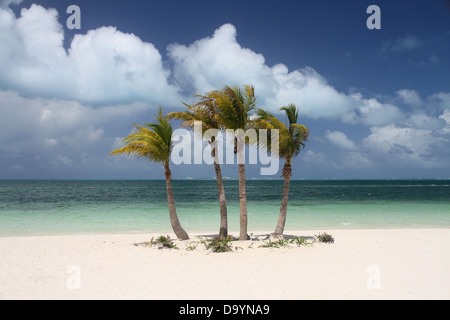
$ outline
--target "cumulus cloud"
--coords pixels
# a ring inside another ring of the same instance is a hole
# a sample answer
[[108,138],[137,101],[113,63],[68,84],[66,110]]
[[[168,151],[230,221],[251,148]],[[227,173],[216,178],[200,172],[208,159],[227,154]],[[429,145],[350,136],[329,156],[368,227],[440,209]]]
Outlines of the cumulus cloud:
[[273,96],[276,92],[278,85],[273,76],[272,69],[265,64],[265,60],[263,56],[240,46],[236,40],[236,28],[230,24],[225,24],[214,32],[213,36],[196,41],[189,46],[178,44],[173,44],[168,47],[168,55],[174,62],[174,75],[179,83],[187,85],[191,84],[190,91],[199,92],[207,92],[228,85],[253,84],[264,95]]
[[325,134],[325,139],[326,139],[334,145],[338,147],[339,148],[346,150],[356,150],[357,148],[356,144],[351,140],[349,139],[345,133],[338,131],[333,131],[327,130]]
[[357,106],[356,102],[351,97],[339,92],[334,88],[327,84],[326,80],[322,77],[314,70],[308,67],[301,70],[296,70],[290,73],[285,65],[276,65],[273,69],[274,77],[279,85],[279,89],[275,96],[268,99],[268,106],[281,105],[285,105],[291,103],[296,103],[301,109],[304,116],[310,117],[315,119],[322,118],[339,118],[345,115]]
[[430,96],[428,100],[429,100],[431,104],[436,105],[436,107],[440,110],[446,110],[450,109],[450,93],[440,92],[441,93],[437,93]]
[[411,90],[403,89],[396,92],[398,98],[404,103],[414,108],[418,108],[422,106],[423,102],[420,96],[417,91],[413,90]]
[[[358,92],[349,94],[339,92],[332,86],[328,84],[326,79],[310,67],[289,71],[288,67],[282,63],[272,66],[268,66],[265,61],[264,56],[240,45],[237,40],[237,30],[232,24],[225,24],[215,31],[212,36],[198,40],[189,45],[175,44],[170,45],[168,49],[168,55],[174,63],[173,72],[177,83],[185,90],[201,93],[219,88],[227,84],[232,85],[251,84],[255,86],[259,100],[259,106],[275,112],[280,106],[296,103],[300,108],[301,115],[313,119],[340,119],[350,123],[359,123],[369,126],[378,126],[390,124],[402,120],[405,116],[399,107],[391,103],[383,103],[375,98],[366,98]],[[404,99],[409,98],[412,104],[412,92],[403,91],[398,93]]]
[[[446,109],[448,94],[442,93],[433,95],[424,100],[413,90],[403,90],[398,92],[397,99],[404,99],[404,103],[413,107],[408,112],[402,111],[397,107],[374,100],[362,99],[363,103],[354,113],[354,118],[345,120],[355,124],[365,124],[371,132],[358,145],[343,132],[327,130],[324,135],[324,139],[316,139],[316,142],[321,143],[328,151],[324,152],[312,152],[307,155],[310,165],[314,165],[315,160],[318,164],[332,168],[350,168],[369,169],[386,167],[397,168],[420,168],[431,169],[448,167],[450,144],[450,109]],[[328,150],[329,145],[337,147],[340,151],[334,154]],[[428,114],[426,110],[435,110],[436,115]]]
[[[419,120],[411,115],[410,120],[402,123],[370,127],[370,132],[358,145],[343,132],[327,130],[324,135],[324,139],[315,139],[314,150],[309,149],[300,157],[302,162],[306,165],[317,170],[327,169],[332,170],[338,170],[353,169],[357,170],[370,169],[381,170],[385,168],[418,169],[440,169],[449,167],[450,151],[450,110],[445,110],[442,115],[437,118],[429,117]],[[437,122],[439,127],[434,127],[429,123],[424,124],[412,123],[412,119],[425,122],[430,121]],[[335,152],[329,149],[329,145],[337,147],[339,151]],[[316,151],[317,148],[323,148],[323,151]]]
[[[291,103],[298,104],[302,117],[313,119],[331,119],[370,130],[361,143],[355,144],[354,137],[341,131],[326,131],[322,140],[325,145],[324,150],[310,149],[302,154],[305,163],[334,169],[351,168],[370,168],[387,163],[398,166],[405,162],[412,166],[431,167],[446,166],[438,151],[449,149],[450,119],[450,93],[441,92],[422,99],[417,91],[408,89],[398,90],[392,99],[365,97],[359,92],[341,93],[315,70],[307,66],[293,71],[281,63],[271,66],[267,65],[264,56],[240,45],[237,40],[237,30],[232,24],[226,24],[217,29],[212,35],[189,44],[173,44],[168,47],[166,61],[154,45],[143,41],[135,35],[122,32],[113,27],[103,27],[75,35],[67,50],[64,45],[64,31],[58,20],[58,12],[35,4],[22,9],[18,17],[8,6],[20,4],[21,0],[2,0],[0,4],[0,134],[0,159],[4,169],[24,173],[28,165],[43,168],[47,165],[62,167],[122,165],[120,157],[105,163],[109,149],[121,146],[121,136],[128,132],[132,123],[150,120],[157,105],[175,107],[194,94],[200,94],[228,85],[253,84],[256,89],[260,107],[275,111],[281,106]],[[415,36],[408,36],[386,44],[386,51],[396,52],[415,49],[423,43]],[[328,151],[331,144],[341,152],[335,155]],[[188,132],[183,136],[195,138]],[[411,107],[402,109],[398,105]]]
[[[168,56],[173,64],[173,71],[165,68],[163,58],[153,44],[145,42],[135,35],[122,32],[113,27],[103,27],[75,35],[67,51],[64,47],[64,31],[58,20],[58,11],[34,4],[29,8],[22,8],[19,18],[9,9],[0,9],[1,20],[0,29],[0,89],[23,92],[31,96],[69,100],[98,105],[107,105],[140,101],[160,105],[180,105],[180,101],[197,93],[204,93],[228,85],[253,84],[257,89],[260,106],[274,111],[284,104],[295,103],[301,108],[302,116],[313,118],[348,118],[371,125],[379,125],[399,117],[396,106],[382,105],[374,99],[366,99],[361,96],[347,95],[338,91],[313,69],[309,67],[291,71],[283,64],[268,66],[263,55],[241,46],[237,41],[237,30],[232,24],[226,24],[217,29],[212,36],[198,40],[189,45],[173,44],[168,47]],[[172,75],[176,83],[171,83]]]
[[113,27],[104,27],[76,35],[67,52],[64,47],[64,31],[58,20],[58,12],[53,9],[47,9],[33,3],[30,8],[23,8],[18,18],[10,9],[0,8],[0,72],[1,70],[0,83],[2,89],[16,90],[32,95],[50,98],[55,97],[97,104],[128,103],[139,101],[157,104],[169,103],[179,103],[180,99],[177,88],[169,83],[170,71],[163,66],[162,56],[153,44],[144,42],[135,35],[121,32]]
[[422,111],[418,111],[410,115],[410,116],[405,122],[407,126],[414,128],[423,129],[438,130],[443,129],[446,124],[444,120],[441,118],[429,116]]
[[124,102],[145,101],[157,104],[170,104],[179,103],[180,97],[177,92],[177,88],[167,83],[171,72],[163,67],[162,57],[153,44],[142,42],[136,35],[123,33],[112,27],[104,27],[90,31],[85,35],[76,35],[73,40],[68,55],[76,69],[76,87],[78,91],[75,95],[84,97],[87,101],[96,102]]
[[295,70],[290,72],[285,64],[278,64],[272,67],[268,66],[265,62],[264,56],[241,46],[236,40],[237,35],[236,28],[230,24],[225,24],[214,32],[213,36],[199,40],[189,45],[174,44],[168,47],[168,55],[174,62],[174,75],[178,83],[190,85],[189,90],[202,93],[228,85],[252,84],[256,87],[261,107],[275,110],[284,104],[295,103],[301,106],[302,114],[312,118],[318,118],[322,117],[331,118],[340,116],[353,109],[355,105],[350,97],[338,92],[335,88],[327,84],[326,80],[311,68],[307,67],[301,70]]
[[358,103],[358,107],[353,111],[343,116],[343,120],[352,123],[362,123],[368,126],[380,126],[397,122],[405,117],[404,113],[402,112],[400,108],[394,105],[387,103],[380,103],[377,99],[373,98],[367,99],[363,98],[361,94],[357,93],[352,94],[352,98]]
[[327,130],[324,135],[325,140],[321,141],[326,144],[330,144],[338,148],[340,151],[332,155],[332,153],[316,152],[309,150],[306,153],[306,162],[314,166],[324,166],[330,169],[366,169],[375,167],[375,163],[370,159],[369,154],[356,145],[356,143],[347,137],[345,133],[338,131],[333,131]]
[[153,107],[147,104],[139,103],[128,105],[107,106],[96,108],[73,101],[57,99],[29,98],[23,97],[16,92],[0,92],[0,162],[2,166],[0,170],[0,176],[4,177],[8,167],[19,163],[23,169],[28,168],[35,171],[39,168],[48,168],[56,165],[71,164],[75,167],[82,159],[98,159],[90,162],[98,165],[109,158],[108,153],[118,134],[129,131],[132,123],[139,122],[153,114]]
[[399,127],[392,125],[382,127],[377,127],[371,128],[371,134],[363,140],[362,144],[370,155],[377,159],[379,163],[385,163],[405,167],[418,167],[433,168],[441,166],[445,164],[437,152],[443,149],[448,149],[448,136],[443,132],[437,134],[431,130],[403,127]]

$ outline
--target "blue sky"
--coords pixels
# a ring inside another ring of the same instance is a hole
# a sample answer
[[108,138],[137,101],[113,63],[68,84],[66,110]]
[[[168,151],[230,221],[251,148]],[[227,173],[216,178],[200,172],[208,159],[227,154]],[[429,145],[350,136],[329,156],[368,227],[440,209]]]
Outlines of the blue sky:
[[[0,12],[0,179],[132,179],[161,178],[161,166],[134,159],[108,156],[108,151],[120,145],[120,139],[130,133],[132,124],[152,121],[158,104],[168,111],[182,108],[181,101],[192,102],[192,95],[229,85],[254,84],[261,107],[274,111],[287,103],[295,103],[300,107],[301,120],[312,132],[306,148],[294,162],[294,178],[450,178],[450,2],[445,0],[422,1],[227,1],[129,1],[1,0]],[[203,178],[215,176],[213,169],[205,165],[173,167],[174,178]],[[68,30],[66,8],[74,3],[81,8],[81,30]],[[381,8],[381,30],[368,30],[366,8],[374,3]],[[237,177],[236,166],[226,165],[224,176]],[[248,166],[248,176],[258,178],[258,166]]]

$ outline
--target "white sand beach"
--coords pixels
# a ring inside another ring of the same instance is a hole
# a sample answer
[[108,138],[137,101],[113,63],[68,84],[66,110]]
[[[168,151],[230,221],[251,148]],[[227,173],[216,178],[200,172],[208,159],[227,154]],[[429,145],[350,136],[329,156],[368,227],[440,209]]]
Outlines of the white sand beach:
[[192,240],[177,244],[181,250],[169,250],[132,245],[147,241],[160,234],[86,235],[12,237],[0,238],[0,299],[152,299],[233,300],[248,299],[252,300],[305,299],[450,299],[450,229],[381,229],[377,230],[311,230],[287,231],[286,234],[312,236],[322,232],[330,233],[335,238],[335,244],[316,243],[308,247],[274,248],[259,248],[260,242],[256,242],[249,248],[252,242],[233,242],[233,246],[243,248],[230,253],[208,253],[201,244],[193,251],[187,251],[184,247],[197,240],[191,233]]

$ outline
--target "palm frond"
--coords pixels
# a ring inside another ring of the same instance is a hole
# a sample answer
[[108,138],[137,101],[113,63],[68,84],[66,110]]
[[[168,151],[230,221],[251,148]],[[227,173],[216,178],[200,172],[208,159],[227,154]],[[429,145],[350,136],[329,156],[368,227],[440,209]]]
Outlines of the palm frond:
[[[188,105],[190,104],[183,103],[186,107],[185,111],[179,112],[172,112],[167,115],[171,119],[182,120],[181,126],[193,130],[197,124],[201,123],[201,132],[197,132],[201,138],[204,138],[204,133],[208,130],[222,130],[224,127],[220,119],[219,110],[217,107],[216,98],[219,96],[217,91],[213,91],[203,95],[198,95],[194,96],[198,99],[194,104]],[[211,140],[211,137],[207,138]]]
[[241,129],[246,130],[251,123],[250,116],[256,105],[256,98],[253,86],[244,86],[242,90],[240,87],[232,87],[226,86],[218,92],[218,95],[216,99],[217,106],[219,110],[219,117],[225,128],[234,130]]
[[119,154],[130,155],[138,157],[143,157],[156,162],[168,162],[169,160],[172,149],[172,141],[173,130],[169,118],[164,116],[160,107],[157,116],[157,121],[154,123],[150,123],[143,126],[135,125],[136,131],[125,138],[123,140],[126,145],[123,147],[110,152],[111,155],[117,155]]
[[[281,111],[285,111],[289,121],[288,125],[276,118],[273,114],[261,109],[257,109],[256,113],[258,118],[254,120],[254,127],[257,129],[267,129],[268,135],[267,142],[260,138],[259,140],[263,142],[259,144],[259,146],[266,149],[270,152],[277,151],[280,157],[285,158],[288,162],[294,156],[298,155],[303,148],[304,148],[309,135],[309,131],[304,125],[297,124],[298,118],[298,111],[295,105],[292,104],[280,109]],[[272,130],[278,130],[279,136],[279,142],[278,146],[272,146],[271,143]]]
[[285,111],[289,121],[289,124],[296,124],[299,116],[298,111],[295,105],[294,104],[290,104],[281,108],[280,107],[280,111]]

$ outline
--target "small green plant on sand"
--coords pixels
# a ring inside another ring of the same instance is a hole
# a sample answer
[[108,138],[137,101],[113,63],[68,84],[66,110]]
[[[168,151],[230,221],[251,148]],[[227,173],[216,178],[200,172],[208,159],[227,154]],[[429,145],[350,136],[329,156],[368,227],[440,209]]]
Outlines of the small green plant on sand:
[[315,237],[318,241],[318,242],[323,243],[330,243],[328,244],[334,243],[334,238],[330,235],[326,233],[321,234],[320,232],[318,236],[317,234]]
[[268,240],[270,241],[264,244],[259,246],[259,247],[264,248],[279,248],[288,247],[290,241],[287,239],[280,239],[276,241]]
[[193,242],[186,246],[186,250],[188,251],[192,251],[196,250],[196,249],[198,245],[197,243]]
[[162,235],[156,239],[151,241],[152,245],[156,245],[161,249],[165,248],[174,249],[179,249],[175,243],[174,245],[172,238],[171,240],[169,236],[162,236]]
[[312,243],[308,243],[308,241],[303,237],[298,237],[296,236],[291,239],[290,238],[290,243],[295,244],[298,246],[305,246],[310,244]]
[[284,248],[288,247],[292,244],[296,244],[298,246],[304,246],[313,244],[313,242],[308,242],[306,238],[302,237],[294,236],[296,237],[288,238],[282,238],[275,241],[274,242],[271,238],[268,242],[261,245],[258,247],[265,248]]
[[212,252],[217,253],[230,252],[234,250],[232,248],[231,237],[227,237],[229,238],[216,238],[209,240],[202,240],[202,244],[204,245],[206,249],[211,251]]

